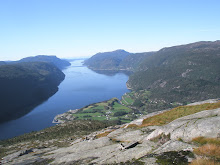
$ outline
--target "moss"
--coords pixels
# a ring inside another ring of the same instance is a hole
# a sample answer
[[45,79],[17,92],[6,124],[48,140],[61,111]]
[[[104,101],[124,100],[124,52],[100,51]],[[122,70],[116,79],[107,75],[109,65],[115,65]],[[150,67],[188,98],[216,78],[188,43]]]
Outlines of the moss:
[[110,164],[113,165],[144,165],[145,163],[137,159],[132,159],[132,160],[124,162],[116,163]]
[[171,151],[169,152],[165,152],[160,155],[156,156],[157,159],[156,162],[161,165],[187,165],[188,163],[187,155],[189,157],[193,157],[194,159],[194,154],[193,156],[192,152],[188,151]]

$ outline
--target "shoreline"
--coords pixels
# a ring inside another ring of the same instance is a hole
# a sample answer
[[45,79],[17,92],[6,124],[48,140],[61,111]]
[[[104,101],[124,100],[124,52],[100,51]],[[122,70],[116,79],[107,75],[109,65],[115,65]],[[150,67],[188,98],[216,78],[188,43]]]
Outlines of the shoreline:
[[61,114],[57,114],[52,121],[52,123],[56,124],[60,124],[65,122],[66,121],[61,119],[63,118],[69,118],[70,119],[71,118],[71,114],[73,114],[79,111],[79,109],[74,109],[76,110],[70,110]]

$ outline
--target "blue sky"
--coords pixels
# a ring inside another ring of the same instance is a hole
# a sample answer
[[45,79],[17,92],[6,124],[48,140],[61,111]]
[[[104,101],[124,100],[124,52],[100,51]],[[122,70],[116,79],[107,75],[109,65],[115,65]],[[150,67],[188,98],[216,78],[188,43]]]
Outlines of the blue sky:
[[124,49],[130,52],[143,52],[159,50],[160,48],[199,41],[214,41],[220,39],[220,9],[220,0],[0,0],[0,60],[16,60],[21,58],[40,54],[51,55],[56,55],[61,58],[66,57],[80,57],[91,56],[98,52],[112,51],[118,49]]

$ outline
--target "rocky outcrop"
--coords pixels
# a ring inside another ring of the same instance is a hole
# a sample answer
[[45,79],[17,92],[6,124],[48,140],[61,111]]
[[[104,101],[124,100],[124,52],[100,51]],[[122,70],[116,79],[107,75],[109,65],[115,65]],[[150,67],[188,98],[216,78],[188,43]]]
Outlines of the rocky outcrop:
[[[137,127],[129,128],[127,124],[109,127],[86,136],[72,141],[69,147],[40,149],[32,149],[33,152],[17,152],[6,157],[4,159],[3,163],[12,164],[16,164],[16,162],[23,164],[28,164],[36,162],[46,162],[49,164],[67,164],[65,165],[74,164],[116,164],[122,162],[127,162],[135,164],[141,162],[150,165],[154,165],[158,164],[159,159],[163,159],[166,158],[168,162],[177,162],[173,164],[177,164],[184,161],[186,164],[194,159],[193,149],[197,147],[196,145],[191,142],[192,138],[200,136],[217,138],[219,136],[220,124],[220,108],[216,108],[218,109],[206,110],[190,115],[179,118],[163,126],[152,126],[142,127],[140,126],[142,120],[158,114],[159,113],[150,114],[129,124],[137,124]],[[168,110],[159,112],[160,113],[166,112]]]
[[181,139],[185,141],[191,141],[192,139],[193,138],[201,136],[208,137],[213,137],[217,138],[220,133],[220,108],[217,109],[213,110],[208,110],[196,113],[196,114],[191,115],[187,116],[177,119],[170,123],[166,125],[160,127],[151,133],[147,138],[149,140],[154,138],[162,134],[166,134],[166,135],[170,134],[170,139],[175,140]]

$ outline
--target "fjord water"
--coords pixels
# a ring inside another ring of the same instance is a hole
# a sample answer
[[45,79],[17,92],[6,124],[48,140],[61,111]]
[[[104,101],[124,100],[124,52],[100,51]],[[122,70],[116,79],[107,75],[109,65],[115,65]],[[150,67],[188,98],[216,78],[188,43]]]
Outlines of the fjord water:
[[63,113],[71,109],[76,109],[81,108],[89,104],[102,101],[107,100],[111,98],[116,97],[120,99],[122,95],[129,91],[126,87],[126,83],[128,79],[127,75],[123,73],[119,73],[108,75],[104,74],[100,74],[93,71],[82,65],[83,60],[76,60],[71,63],[72,65],[63,71],[66,75],[65,79],[59,86],[58,92],[51,97],[46,101],[32,110],[31,112],[24,116],[16,120],[11,121],[4,123],[0,125],[0,139],[5,139],[33,131],[40,130],[53,125],[52,121],[55,116],[59,114]]

